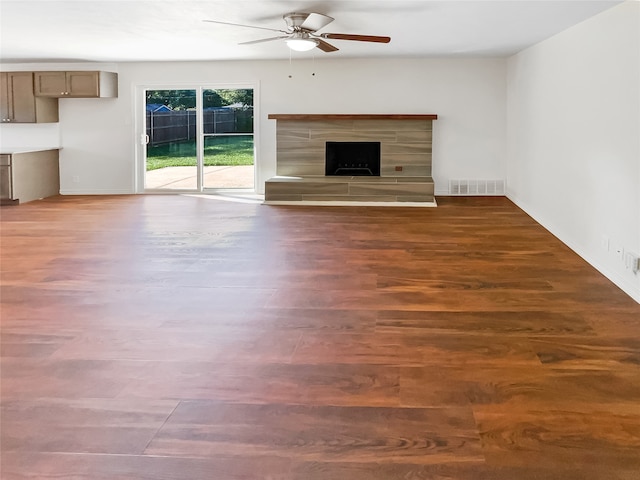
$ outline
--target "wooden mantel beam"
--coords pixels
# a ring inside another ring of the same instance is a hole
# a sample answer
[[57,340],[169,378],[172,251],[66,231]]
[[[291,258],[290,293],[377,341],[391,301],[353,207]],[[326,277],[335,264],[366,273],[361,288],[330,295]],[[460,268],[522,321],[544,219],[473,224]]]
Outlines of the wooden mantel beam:
[[437,120],[437,114],[269,114],[267,119],[286,120],[309,121],[318,120],[316,121],[329,120]]

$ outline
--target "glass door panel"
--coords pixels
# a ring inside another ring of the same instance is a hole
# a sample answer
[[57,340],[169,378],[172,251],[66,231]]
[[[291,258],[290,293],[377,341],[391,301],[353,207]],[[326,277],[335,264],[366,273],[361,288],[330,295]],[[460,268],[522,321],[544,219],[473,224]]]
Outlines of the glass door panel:
[[145,189],[178,190],[199,190],[198,173],[198,160],[196,94],[196,89],[182,90],[175,89],[171,90],[146,90],[145,118],[147,144],[146,149],[145,172]]
[[235,188],[254,189],[254,146],[253,89],[203,89],[202,94],[203,156],[203,188],[208,189]]

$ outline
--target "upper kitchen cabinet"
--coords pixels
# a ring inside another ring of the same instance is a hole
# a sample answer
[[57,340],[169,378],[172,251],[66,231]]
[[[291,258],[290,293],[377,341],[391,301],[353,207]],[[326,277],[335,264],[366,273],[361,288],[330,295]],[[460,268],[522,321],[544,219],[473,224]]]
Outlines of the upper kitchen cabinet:
[[35,95],[39,97],[74,98],[84,98],[117,97],[118,92],[117,83],[117,74],[112,72],[92,71],[48,71],[44,72],[35,72]]
[[0,110],[2,123],[53,123],[58,122],[58,100],[54,98],[39,98],[34,96],[34,72],[0,72]]

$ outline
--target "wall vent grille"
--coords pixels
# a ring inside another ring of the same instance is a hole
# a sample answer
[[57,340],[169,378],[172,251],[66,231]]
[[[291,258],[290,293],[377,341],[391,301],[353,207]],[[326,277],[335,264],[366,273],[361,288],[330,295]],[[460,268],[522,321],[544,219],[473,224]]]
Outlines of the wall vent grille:
[[466,180],[458,179],[449,181],[449,195],[470,195],[501,196],[505,194],[504,180]]

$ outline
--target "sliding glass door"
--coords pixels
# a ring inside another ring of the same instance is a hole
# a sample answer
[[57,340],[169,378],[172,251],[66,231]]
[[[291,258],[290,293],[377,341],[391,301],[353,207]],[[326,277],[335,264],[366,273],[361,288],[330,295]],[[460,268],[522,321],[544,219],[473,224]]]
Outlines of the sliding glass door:
[[229,89],[196,87],[187,89],[145,89],[144,136],[144,191],[198,192],[222,189],[255,189],[253,92],[253,88]]

